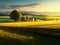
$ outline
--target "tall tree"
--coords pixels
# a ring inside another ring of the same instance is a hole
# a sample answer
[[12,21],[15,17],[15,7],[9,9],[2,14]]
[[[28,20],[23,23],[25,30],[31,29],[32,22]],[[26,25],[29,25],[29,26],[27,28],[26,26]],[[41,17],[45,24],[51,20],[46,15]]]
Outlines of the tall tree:
[[10,15],[10,18],[14,20],[15,22],[20,21],[21,21],[21,17],[22,15],[19,11],[15,10],[13,10]]

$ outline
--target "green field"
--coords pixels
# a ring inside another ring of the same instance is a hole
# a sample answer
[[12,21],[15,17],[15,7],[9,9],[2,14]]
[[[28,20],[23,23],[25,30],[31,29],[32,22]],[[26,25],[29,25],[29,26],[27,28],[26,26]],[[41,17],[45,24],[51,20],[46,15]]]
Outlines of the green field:
[[8,16],[0,16],[0,18],[11,18]]

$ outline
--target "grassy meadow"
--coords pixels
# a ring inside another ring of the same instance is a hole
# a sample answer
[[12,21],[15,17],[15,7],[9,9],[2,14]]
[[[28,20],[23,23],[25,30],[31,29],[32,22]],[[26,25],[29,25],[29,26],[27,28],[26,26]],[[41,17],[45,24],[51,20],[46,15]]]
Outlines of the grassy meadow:
[[[52,33],[59,33],[59,31],[54,31],[58,29],[53,29],[39,28],[30,28],[16,27],[0,27],[0,44],[3,45],[60,45],[60,35],[55,35]],[[44,32],[49,32],[47,33]]]
[[11,18],[8,16],[0,16],[0,18]]
[[[37,21],[33,21],[32,23],[32,21],[28,22],[18,22],[6,21],[7,20],[0,22],[0,45],[60,45],[60,20],[44,21],[42,20]],[[8,17],[9,19],[8,15],[7,17],[4,18],[7,18]],[[2,17],[1,16],[1,18],[2,18]]]

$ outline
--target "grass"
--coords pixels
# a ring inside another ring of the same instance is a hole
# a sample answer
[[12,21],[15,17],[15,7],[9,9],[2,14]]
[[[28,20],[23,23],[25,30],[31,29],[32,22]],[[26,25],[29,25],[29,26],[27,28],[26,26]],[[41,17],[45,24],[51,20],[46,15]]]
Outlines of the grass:
[[26,22],[9,22],[3,23],[5,22],[2,23],[1,21],[0,26],[4,26],[13,27],[26,27],[37,28],[35,27],[40,28],[58,28],[56,29],[60,28],[60,24],[59,26],[60,22],[60,20],[56,20],[58,21],[55,20],[51,21],[38,21],[28,22],[30,21]]
[[[18,44],[18,45],[37,45],[37,44],[41,44],[44,45],[43,42],[40,41],[40,40],[36,39],[31,35],[31,36],[28,36],[29,35],[29,33],[26,33],[24,32],[25,34],[21,33],[18,34],[19,33],[14,31],[14,33],[11,32],[12,31],[0,30],[0,43],[1,45],[17,45]],[[28,35],[25,35],[28,34]],[[32,36],[32,37],[31,36]]]
[[8,16],[0,16],[0,18],[11,18]]
[[20,28],[14,27],[15,28],[7,27],[0,27],[0,45],[60,45],[59,41],[60,43],[60,37],[58,36],[52,35],[51,36],[49,32],[49,34],[40,33],[39,30],[43,31],[42,30],[44,31],[45,29],[45,31],[48,30],[56,30],[54,29],[39,28],[22,28],[18,27]]
[[[34,31],[32,32],[37,31],[39,33],[49,34],[56,35],[60,35],[60,24],[59,26],[60,22],[59,23],[60,20],[56,21],[55,20],[53,21],[39,21],[27,22],[12,22],[0,23],[0,29],[9,30],[14,30],[19,31],[19,29],[21,29],[20,32],[21,30],[26,31]],[[27,30],[24,30],[25,29]],[[41,30],[40,31],[40,29],[41,29]],[[53,29],[54,29],[54,30],[53,31]]]
[[59,29],[60,25],[59,26],[60,22],[59,22],[60,20],[57,21],[42,21],[28,22],[12,22],[0,23],[0,45],[60,45],[60,27]]

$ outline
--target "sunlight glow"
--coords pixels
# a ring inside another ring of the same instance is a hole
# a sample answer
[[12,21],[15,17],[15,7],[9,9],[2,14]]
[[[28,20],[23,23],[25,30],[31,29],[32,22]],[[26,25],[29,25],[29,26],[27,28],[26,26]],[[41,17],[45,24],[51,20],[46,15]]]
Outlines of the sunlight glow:
[[[30,11],[39,12],[60,12],[60,3],[58,2],[54,2],[44,3],[40,2],[40,4],[33,6],[27,7],[29,6],[25,7],[18,8],[18,10],[26,11]],[[41,3],[42,3],[42,4],[41,5]]]

